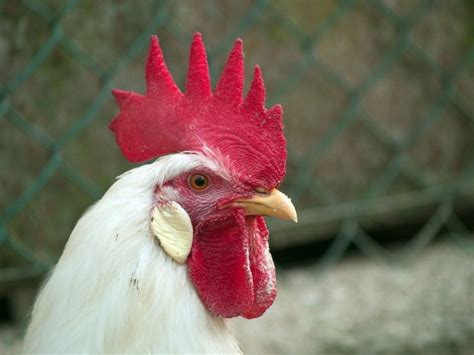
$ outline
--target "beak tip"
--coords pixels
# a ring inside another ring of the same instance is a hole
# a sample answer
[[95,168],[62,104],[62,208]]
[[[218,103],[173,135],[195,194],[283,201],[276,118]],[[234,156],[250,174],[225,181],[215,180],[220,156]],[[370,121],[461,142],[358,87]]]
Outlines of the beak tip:
[[298,217],[295,210],[294,214],[292,214],[290,218],[294,223],[298,223]]

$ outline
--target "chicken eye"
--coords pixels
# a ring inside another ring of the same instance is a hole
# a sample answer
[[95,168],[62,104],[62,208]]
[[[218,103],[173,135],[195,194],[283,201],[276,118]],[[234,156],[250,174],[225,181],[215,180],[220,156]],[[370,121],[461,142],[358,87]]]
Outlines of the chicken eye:
[[199,191],[201,191],[207,188],[209,184],[209,180],[207,176],[200,174],[194,174],[189,177],[188,182],[189,186],[193,189]]

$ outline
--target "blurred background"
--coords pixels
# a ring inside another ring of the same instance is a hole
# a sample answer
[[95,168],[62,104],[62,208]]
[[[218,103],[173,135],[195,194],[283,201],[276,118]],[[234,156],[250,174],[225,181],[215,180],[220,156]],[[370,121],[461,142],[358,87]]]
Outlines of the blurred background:
[[150,35],[158,33],[170,70],[182,88],[192,32],[202,31],[207,47],[214,84],[236,36],[244,39],[248,88],[253,65],[261,64],[267,88],[267,106],[282,102],[289,150],[287,179],[282,189],[290,195],[299,211],[300,223],[293,225],[270,221],[272,252],[278,268],[279,295],[273,307],[257,320],[236,320],[243,349],[249,353],[298,354],[473,354],[474,343],[474,2],[470,0],[441,0],[196,1],[25,0],[0,2],[0,353],[16,353],[33,299],[42,278],[57,260],[73,226],[84,210],[104,193],[118,175],[134,166],[124,160],[107,125],[118,111],[110,93],[112,87],[144,92],[144,64]]

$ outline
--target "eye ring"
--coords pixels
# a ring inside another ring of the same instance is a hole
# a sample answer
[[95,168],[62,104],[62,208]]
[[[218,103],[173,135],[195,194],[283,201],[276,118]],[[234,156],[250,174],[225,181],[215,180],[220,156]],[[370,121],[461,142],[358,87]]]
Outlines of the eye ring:
[[202,191],[208,188],[209,184],[209,179],[206,175],[202,174],[191,174],[188,179],[188,184],[193,190],[198,191]]

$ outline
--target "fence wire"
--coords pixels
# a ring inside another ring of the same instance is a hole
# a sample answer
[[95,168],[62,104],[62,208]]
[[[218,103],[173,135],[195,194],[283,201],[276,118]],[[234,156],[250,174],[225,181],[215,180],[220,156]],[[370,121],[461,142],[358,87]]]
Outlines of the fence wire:
[[[332,243],[319,262],[322,269],[334,263],[353,245],[377,261],[393,261],[393,256],[371,233],[375,227],[416,222],[417,230],[405,247],[403,255],[415,255],[444,230],[455,236],[473,236],[462,215],[474,204],[474,116],[472,110],[474,48],[469,27],[465,39],[460,31],[459,47],[428,50],[420,27],[445,20],[443,7],[448,3],[462,10],[469,2],[411,1],[405,9],[395,6],[398,2],[377,0],[357,1],[348,0],[315,2],[321,13],[316,19],[305,20],[302,14],[295,15],[286,3],[258,0],[242,5],[242,11],[235,13],[228,3],[201,2],[196,21],[207,22],[200,14],[207,14],[210,24],[194,23],[192,10],[169,1],[148,1],[143,12],[134,15],[118,5],[116,22],[107,27],[118,33],[107,32],[97,25],[99,39],[80,34],[91,30],[73,15],[94,12],[94,2],[77,0],[56,3],[24,0],[0,3],[11,22],[11,28],[1,28],[13,54],[20,53],[15,65],[4,65],[0,95],[0,123],[2,127],[2,161],[23,167],[15,170],[18,175],[1,182],[8,191],[1,194],[0,249],[4,256],[0,271],[0,281],[20,280],[43,272],[55,261],[68,233],[84,207],[99,198],[120,168],[129,168],[113,144],[105,124],[114,114],[110,92],[113,86],[140,91],[140,73],[151,34],[159,34],[172,70],[182,79],[184,70],[177,58],[184,64],[192,31],[201,30],[210,40],[208,51],[213,81],[217,78],[228,50],[235,38],[240,37],[250,44],[246,51],[248,62],[257,53],[264,72],[270,67],[268,95],[269,106],[278,101],[289,107],[285,117],[288,135],[289,170],[285,187],[300,211],[300,224],[293,226],[271,222],[273,243],[276,249],[332,235]],[[394,122],[381,118],[384,103],[366,104],[383,97],[383,87],[390,93],[397,84],[393,74],[404,70],[408,82],[421,70],[426,92],[404,92],[398,105],[417,106],[411,99],[413,95],[422,95],[424,104],[413,109],[406,129],[393,131]],[[331,56],[324,54],[345,45],[343,39],[360,31],[360,17],[380,25],[382,35],[373,34],[379,48],[364,70],[346,68],[360,53],[354,52]],[[91,92],[79,87],[73,97],[60,92],[57,80],[68,81],[67,73],[58,80],[49,70],[62,60],[68,60],[82,78],[95,83]],[[431,142],[426,149],[430,164],[421,163],[416,151],[430,134],[456,147],[442,172],[436,164],[438,156]],[[370,165],[378,153],[382,156],[369,174],[357,174],[358,184],[348,192],[339,193],[353,177],[348,171],[360,171],[366,163]],[[33,32],[38,25],[37,43],[14,44],[21,22]],[[324,100],[333,101],[325,120],[304,108],[305,104],[325,106]],[[368,137],[368,151],[352,150],[353,135]],[[315,89],[319,83],[336,93],[334,99]],[[464,142],[459,144],[441,139],[457,128],[454,139]],[[54,101],[44,102],[44,91],[56,92]],[[64,189],[64,183],[74,186],[71,201],[64,196],[71,188]],[[58,194],[58,200],[49,200],[41,194],[45,192]],[[57,218],[67,219],[56,231],[54,225]],[[103,48],[87,47],[89,42],[102,42]],[[71,210],[66,216],[53,217],[59,210]],[[99,11],[117,5],[103,1]],[[206,33],[213,26],[222,26],[222,31]],[[38,230],[37,224],[48,224],[50,229]],[[56,117],[59,123],[53,127],[48,121]],[[98,174],[102,160],[108,168]],[[105,55],[108,51],[116,53],[115,59]],[[126,84],[133,75],[138,83]],[[72,202],[73,196],[79,196],[80,203]],[[54,106],[67,108],[70,100],[71,112]],[[442,27],[432,30],[442,35]],[[337,60],[347,57],[342,65]],[[11,174],[6,167],[2,174]]]

